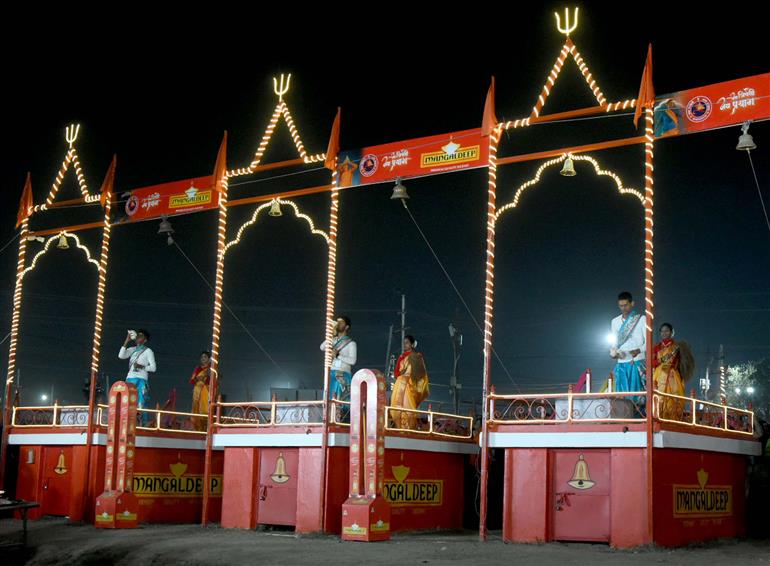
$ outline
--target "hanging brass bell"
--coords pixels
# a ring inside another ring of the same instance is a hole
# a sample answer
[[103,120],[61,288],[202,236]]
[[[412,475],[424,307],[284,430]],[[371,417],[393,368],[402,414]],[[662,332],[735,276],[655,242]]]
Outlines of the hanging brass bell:
[[564,162],[563,168],[560,172],[560,175],[569,177],[577,175],[574,167],[574,163],[572,158],[568,156]]
[[283,214],[281,209],[280,202],[275,198],[271,203],[270,209],[268,215],[272,217],[281,217]]

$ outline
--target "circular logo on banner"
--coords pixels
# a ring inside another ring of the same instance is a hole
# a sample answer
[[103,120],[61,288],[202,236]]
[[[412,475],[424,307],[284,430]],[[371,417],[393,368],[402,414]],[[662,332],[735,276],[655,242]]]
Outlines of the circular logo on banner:
[[378,159],[376,155],[372,154],[366,154],[361,160],[359,168],[361,175],[365,177],[370,177],[377,171],[378,167]]
[[136,213],[139,208],[139,199],[135,196],[132,195],[127,201],[125,207],[126,215],[131,216]]
[[712,102],[707,96],[696,96],[688,102],[686,109],[688,119],[693,122],[701,122],[705,120],[710,116],[712,109]]

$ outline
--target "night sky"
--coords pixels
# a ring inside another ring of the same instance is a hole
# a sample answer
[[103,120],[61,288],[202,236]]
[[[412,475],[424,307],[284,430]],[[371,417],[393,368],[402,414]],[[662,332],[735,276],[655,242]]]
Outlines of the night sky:
[[[324,152],[337,105],[342,107],[341,146],[346,149],[478,127],[491,74],[497,77],[497,115],[501,120],[527,116],[564,41],[553,25],[554,4],[518,9],[509,15],[392,14],[385,19],[353,8],[349,29],[326,27],[309,16],[276,24],[266,15],[213,17],[204,25],[127,16],[125,33],[50,24],[30,32],[24,47],[4,39],[5,90],[0,246],[11,239],[25,173],[31,170],[36,203],[43,201],[67,150],[63,128],[72,121],[82,124],[77,146],[89,187],[97,192],[113,153],[118,154],[117,192],[211,173],[223,131],[229,131],[228,166],[248,165],[276,103],[271,76],[292,72],[288,104],[309,154]],[[552,167],[497,226],[495,347],[510,375],[495,361],[492,380],[500,391],[563,390],[589,366],[602,379],[612,369],[605,339],[620,290],[631,290],[643,307],[643,208],[633,196],[619,196],[612,181],[579,162],[576,177],[564,178]],[[770,238],[745,152],[735,151],[738,126],[655,143],[655,247],[657,323],[669,321],[696,352],[698,378],[721,343],[731,364],[770,356]],[[481,398],[481,336],[401,206],[389,200],[392,184],[343,191],[341,201],[337,305],[353,319],[352,334],[359,344],[359,368],[384,366],[389,325],[397,325],[401,291],[407,295],[407,323],[425,355],[436,401],[447,401],[451,354],[447,326],[453,319],[466,337],[459,369],[464,401]],[[225,300],[277,363],[271,363],[236,322],[225,312],[220,367],[228,400],[267,399],[269,387],[319,388],[321,381],[327,246],[291,215],[261,220],[226,257]],[[573,39],[609,101],[636,97],[648,42],[653,42],[655,91],[662,94],[770,71],[762,20],[740,3],[725,13],[705,13],[670,3],[651,6],[649,15],[584,3]],[[179,251],[157,235],[157,220],[113,229],[101,369],[113,380],[124,377],[127,363],[116,358],[127,328],[149,328],[159,368],[151,378],[152,402],[161,402],[177,387],[179,410],[190,408],[188,377],[211,338],[212,293]],[[82,404],[81,386],[89,371],[97,272],[74,247],[66,252],[54,249],[25,280],[18,364],[23,402],[33,404],[53,386],[56,399]],[[483,321],[486,175],[485,169],[406,181],[412,211],[476,317]],[[504,139],[498,155],[505,156],[635,135],[630,114],[512,131]],[[176,241],[210,282],[214,280],[216,212],[172,218]],[[325,184],[329,173],[310,166],[236,179],[230,199]],[[596,104],[576,67],[569,58],[543,113],[552,113]],[[642,145],[591,154],[633,187],[643,189]],[[0,253],[0,322],[9,330],[17,245],[15,241]],[[33,230],[101,220],[101,208],[93,205],[35,216]],[[770,129],[767,122],[751,126],[758,148],[752,154],[766,202],[770,200]],[[533,176],[539,161],[501,168],[497,202],[508,203],[518,185]],[[296,153],[284,123],[278,128],[263,163],[294,158]],[[301,198],[297,203],[325,229],[328,225],[328,193]],[[230,209],[229,236],[253,213],[252,205]],[[59,197],[79,197],[75,176],[69,172]],[[97,258],[101,230],[80,234]],[[7,339],[1,348],[3,372],[7,361]],[[42,245],[31,242],[28,258]],[[211,32],[229,21],[230,29]]]

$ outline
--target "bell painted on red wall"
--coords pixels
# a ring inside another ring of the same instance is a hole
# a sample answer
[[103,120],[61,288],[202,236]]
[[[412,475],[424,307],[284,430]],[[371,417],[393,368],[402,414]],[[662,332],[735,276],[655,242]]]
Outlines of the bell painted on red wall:
[[270,476],[273,481],[280,484],[285,483],[289,481],[290,477],[286,472],[286,466],[282,451],[276,460],[276,465],[274,473]]
[[62,450],[59,456],[56,467],[53,469],[56,474],[62,475],[66,474],[68,470],[66,466],[64,451]]
[[591,480],[589,473],[588,465],[584,458],[583,454],[580,454],[578,461],[576,463],[572,479],[567,482],[573,488],[582,490],[589,489],[595,485],[595,482]]

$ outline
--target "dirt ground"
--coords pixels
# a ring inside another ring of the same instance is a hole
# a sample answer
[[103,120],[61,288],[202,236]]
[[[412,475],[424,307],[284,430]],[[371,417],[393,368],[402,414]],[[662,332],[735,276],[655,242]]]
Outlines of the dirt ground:
[[[717,565],[770,564],[770,540],[723,541],[682,549],[643,548],[631,551],[613,550],[604,544],[552,543],[537,545],[503,544],[498,533],[492,535],[487,543],[479,543],[475,533],[428,533],[400,535],[385,543],[343,543],[333,536],[297,536],[290,532],[261,532],[212,528],[203,529],[193,525],[147,525],[135,530],[98,530],[88,525],[68,525],[64,519],[44,519],[29,523],[29,549],[25,552],[0,550],[0,564],[61,565],[102,565],[235,564],[286,565],[311,564],[316,566],[354,564],[422,565],[493,564],[536,564],[540,566],[577,564],[604,565],[678,564]],[[0,525],[0,545],[20,539],[21,521],[1,520]]]

